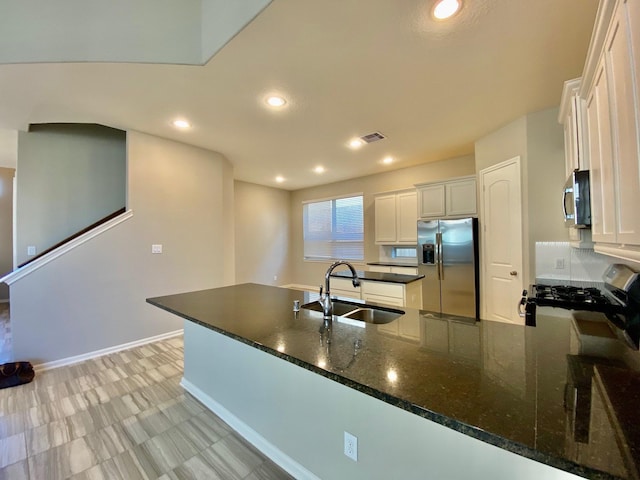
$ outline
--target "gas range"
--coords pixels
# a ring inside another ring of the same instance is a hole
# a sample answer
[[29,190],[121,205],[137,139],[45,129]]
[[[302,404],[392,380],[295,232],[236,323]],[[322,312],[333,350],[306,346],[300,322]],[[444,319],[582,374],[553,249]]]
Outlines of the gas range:
[[539,306],[548,306],[566,309],[596,311],[606,313],[621,313],[624,309],[623,305],[612,295],[599,288],[573,284],[550,285],[544,284],[535,284],[530,286],[529,294],[529,298],[535,298],[535,303]]
[[524,289],[522,298],[519,303],[519,315],[525,318],[525,326],[536,326],[536,315],[538,307],[551,307],[572,310],[599,312],[605,315],[609,322],[623,331],[630,344],[637,348],[640,343],[640,276],[624,265],[615,264],[609,266],[603,276],[604,282],[596,287],[593,283],[579,282],[565,282],[561,284],[539,283],[530,286],[528,291]]

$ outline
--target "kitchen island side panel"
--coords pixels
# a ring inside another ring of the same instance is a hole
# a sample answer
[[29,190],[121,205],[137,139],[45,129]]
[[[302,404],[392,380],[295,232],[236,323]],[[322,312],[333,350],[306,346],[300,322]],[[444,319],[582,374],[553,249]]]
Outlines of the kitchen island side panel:
[[[391,478],[415,479],[438,478],[451,480],[477,478],[536,480],[541,478],[556,480],[574,480],[580,477],[520,456],[470,437],[388,404],[190,321],[185,321],[184,337],[185,351],[184,384],[196,386],[201,400],[220,405],[246,427],[271,444],[271,458],[285,468],[297,463],[303,467],[295,472],[312,472],[308,478],[386,479]],[[343,454],[343,434],[344,430],[358,437],[358,461],[354,462]]]

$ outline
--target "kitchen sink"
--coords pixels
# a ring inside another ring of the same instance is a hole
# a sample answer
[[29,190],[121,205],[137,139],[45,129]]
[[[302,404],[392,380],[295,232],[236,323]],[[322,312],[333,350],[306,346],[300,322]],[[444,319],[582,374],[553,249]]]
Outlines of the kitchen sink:
[[[343,316],[348,313],[352,312],[362,306],[362,304],[351,303],[339,300],[333,300],[332,303],[333,310],[333,314],[339,316]],[[317,302],[312,302],[302,305],[302,307],[307,309],[321,312],[323,311],[322,306]]]
[[363,322],[375,324],[385,324],[391,322],[404,314],[404,312],[397,310],[385,310],[377,308],[365,307],[367,308],[359,308],[342,316],[350,319],[363,321]]
[[[389,323],[406,313],[404,311],[388,308],[374,306],[358,303],[352,303],[339,300],[332,300],[333,315],[354,320],[375,324],[382,324]],[[311,302],[301,306],[303,308],[315,311],[322,312],[322,306],[317,302]]]

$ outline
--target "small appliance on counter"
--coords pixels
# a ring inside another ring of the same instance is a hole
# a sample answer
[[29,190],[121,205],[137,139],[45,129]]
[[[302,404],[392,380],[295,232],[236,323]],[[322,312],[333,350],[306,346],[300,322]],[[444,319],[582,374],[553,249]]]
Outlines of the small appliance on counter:
[[418,273],[425,276],[422,282],[423,294],[423,309],[436,312],[466,317],[479,318],[478,222],[476,217],[451,220],[419,220],[417,225],[418,245]]
[[530,286],[529,290],[524,290],[522,298],[519,303],[519,315],[525,318],[525,326],[536,326],[536,315],[540,314],[540,309],[549,307],[579,311],[600,312],[608,322],[622,332],[627,342],[637,350],[640,343],[640,275],[634,272],[627,266],[620,264],[613,264],[608,267],[603,276],[604,284],[589,284],[585,282],[569,282],[554,285],[538,283]]

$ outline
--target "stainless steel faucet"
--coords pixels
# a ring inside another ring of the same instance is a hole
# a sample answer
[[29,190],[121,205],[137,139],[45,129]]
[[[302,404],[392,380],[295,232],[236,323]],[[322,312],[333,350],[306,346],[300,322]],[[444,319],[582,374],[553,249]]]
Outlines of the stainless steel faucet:
[[354,288],[360,286],[360,281],[354,267],[349,263],[345,261],[337,261],[330,265],[325,274],[325,279],[324,294],[323,291],[323,287],[320,285],[320,297],[319,302],[323,308],[323,314],[325,322],[332,320],[332,304],[330,296],[330,278],[331,274],[335,268],[341,265],[345,265],[350,269],[352,276],[352,283]]

